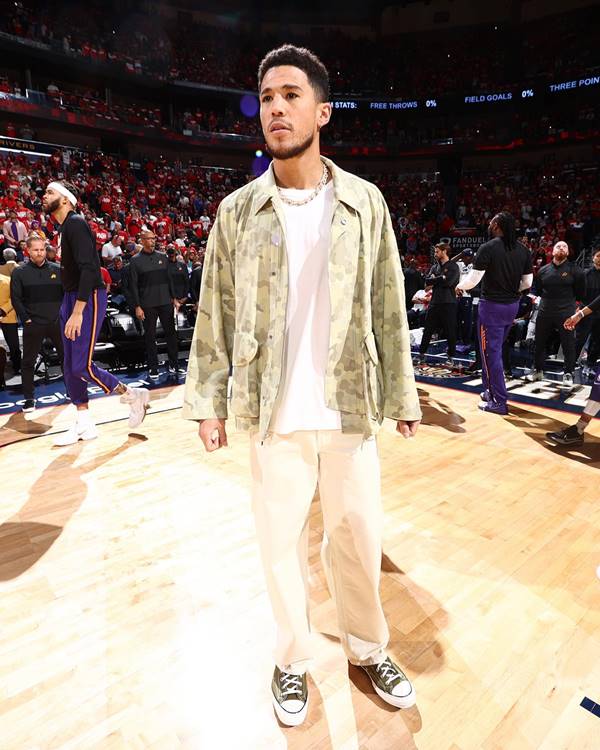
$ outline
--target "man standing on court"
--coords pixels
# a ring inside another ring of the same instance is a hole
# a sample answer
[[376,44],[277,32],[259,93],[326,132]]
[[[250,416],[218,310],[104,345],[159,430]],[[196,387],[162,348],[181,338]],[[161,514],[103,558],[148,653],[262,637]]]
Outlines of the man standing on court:
[[484,411],[502,415],[508,414],[507,402],[508,396],[505,382],[502,355],[503,345],[510,331],[518,311],[521,292],[531,287],[533,276],[532,265],[529,250],[517,240],[514,216],[506,212],[500,212],[490,220],[489,233],[492,239],[479,247],[471,273],[461,280],[456,289],[458,295],[482,283],[479,307],[478,332],[482,364],[483,391],[481,395],[482,402],[478,407]]
[[27,413],[35,410],[34,385],[34,369],[37,358],[42,348],[43,340],[48,337],[52,342],[62,363],[63,359],[63,347],[59,319],[59,313],[63,296],[63,291],[60,279],[60,268],[58,264],[47,261],[45,236],[32,232],[26,240],[29,257],[29,262],[22,265],[15,270],[11,277],[10,291],[14,307],[23,325],[22,383],[24,399],[23,412]]
[[542,380],[544,376],[543,369],[548,339],[554,330],[559,333],[564,355],[564,363],[563,386],[573,387],[573,376],[576,360],[575,337],[573,330],[565,327],[564,322],[575,313],[576,301],[584,299],[586,292],[585,277],[583,269],[573,262],[569,262],[569,249],[566,242],[560,241],[554,245],[552,253],[552,262],[542,267],[536,276],[535,289],[541,299],[536,320],[535,333],[534,367],[528,378],[532,382]]
[[425,280],[425,285],[432,288],[432,295],[427,311],[419,352],[421,362],[425,362],[425,357],[433,332],[441,329],[444,333],[447,343],[447,358],[446,365],[452,367],[455,354],[457,330],[457,301],[455,290],[460,278],[460,273],[457,263],[450,259],[450,246],[445,243],[437,243],[434,249],[435,262]]
[[[553,442],[560,445],[572,447],[582,445],[584,441],[584,433],[592,420],[600,411],[600,366],[596,365],[593,384],[588,399],[581,415],[575,424],[561,430],[546,433],[546,437]],[[571,331],[586,318],[600,312],[600,295],[582,307],[564,322],[565,329]]]
[[169,262],[166,254],[155,250],[156,236],[152,230],[143,230],[141,234],[142,251],[131,260],[129,274],[129,288],[133,301],[137,320],[144,322],[144,337],[150,378],[154,380],[159,378],[156,336],[156,322],[160,320],[164,333],[167,346],[169,372],[177,377],[180,373],[178,361],[178,341],[174,318],[174,311],[178,306],[173,289],[173,281],[168,269]]
[[55,440],[55,445],[66,445],[97,437],[96,426],[89,414],[87,384],[99,386],[106,394],[113,392],[121,394],[121,402],[130,405],[129,427],[137,427],[144,419],[149,399],[148,389],[128,387],[112,374],[96,365],[92,360],[94,348],[104,319],[107,305],[107,291],[100,272],[100,262],[93,233],[84,218],[74,210],[77,203],[77,189],[69,182],[62,180],[49,183],[43,198],[44,212],[51,215],[59,226],[59,244],[61,251],[61,277],[64,293],[60,314],[64,354],[63,371],[67,392],[77,411],[77,421],[64,433],[59,434]]
[[[341,641],[349,661],[367,672],[380,698],[397,707],[409,707],[416,701],[412,682],[386,654],[389,635],[379,595],[382,519],[379,465],[375,435],[384,417],[393,419],[404,438],[415,435],[421,416],[412,365],[400,259],[388,210],[379,189],[320,156],[320,131],[330,120],[329,75],[321,61],[311,51],[287,44],[264,57],[258,72],[261,124],[273,162],[264,175],[223,199],[210,234],[184,398],[184,417],[200,421],[199,435],[208,452],[227,445],[225,419],[235,415],[239,427],[250,430],[253,508],[267,585],[278,630],[271,694],[278,718],[287,725],[299,725],[306,716],[308,700],[306,672],[313,654],[308,615],[307,566],[309,509],[318,484],[326,529],[322,555],[329,587],[335,601]],[[231,402],[227,397],[230,368],[233,375]]]

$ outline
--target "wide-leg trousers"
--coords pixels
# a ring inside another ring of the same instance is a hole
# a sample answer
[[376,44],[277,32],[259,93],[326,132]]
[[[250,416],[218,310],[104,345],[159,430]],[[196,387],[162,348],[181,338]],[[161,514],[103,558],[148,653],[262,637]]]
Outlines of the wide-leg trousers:
[[338,430],[300,431],[285,435],[271,434],[263,441],[256,435],[251,440],[252,498],[258,539],[268,590],[277,627],[275,662],[284,671],[301,674],[308,668],[313,654],[309,616],[308,565],[308,523],[310,508],[318,485],[324,524],[324,537],[321,556],[329,589],[336,606],[340,639],[349,662],[359,665],[376,664],[384,659],[389,635],[379,595],[379,586],[382,550],[381,545],[383,516],[380,492],[380,472],[376,440],[357,434],[346,434]]

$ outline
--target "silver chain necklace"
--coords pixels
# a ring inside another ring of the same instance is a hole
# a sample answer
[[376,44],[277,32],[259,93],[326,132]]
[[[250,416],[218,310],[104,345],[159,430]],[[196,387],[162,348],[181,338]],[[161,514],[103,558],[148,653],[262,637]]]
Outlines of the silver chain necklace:
[[309,196],[301,200],[296,201],[287,197],[282,193],[282,189],[278,185],[277,187],[281,200],[286,204],[292,206],[302,206],[312,201],[321,191],[327,183],[329,176],[329,172],[327,166],[323,163],[323,174],[318,184]]

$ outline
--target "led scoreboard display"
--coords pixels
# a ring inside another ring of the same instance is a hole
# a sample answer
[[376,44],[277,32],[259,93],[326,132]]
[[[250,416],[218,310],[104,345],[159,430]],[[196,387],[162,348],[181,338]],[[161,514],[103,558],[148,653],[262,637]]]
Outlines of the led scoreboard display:
[[526,86],[503,91],[489,91],[460,94],[447,94],[411,99],[389,99],[385,100],[363,97],[335,99],[331,102],[333,110],[352,111],[363,111],[398,113],[407,113],[416,111],[435,111],[439,109],[448,112],[463,108],[474,108],[478,105],[493,105],[512,104],[517,107],[523,102],[534,101],[557,93],[576,90],[583,91],[590,90],[596,87],[600,88],[600,74],[578,79],[547,84],[543,86],[537,85],[533,87]]

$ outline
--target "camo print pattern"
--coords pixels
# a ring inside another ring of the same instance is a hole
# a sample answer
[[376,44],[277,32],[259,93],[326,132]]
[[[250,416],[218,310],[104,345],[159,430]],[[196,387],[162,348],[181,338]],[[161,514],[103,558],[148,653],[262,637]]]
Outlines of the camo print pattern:
[[[228,196],[222,202],[208,240],[197,319],[191,349],[185,389],[183,415],[187,419],[225,418],[234,414],[238,428],[267,433],[276,404],[283,368],[288,276],[283,210],[271,167],[264,175]],[[346,432],[361,432],[366,436],[375,434],[384,417],[399,420],[415,420],[421,417],[411,358],[402,269],[391,221],[383,196],[374,185],[340,169],[324,157],[333,177],[335,199],[329,267],[331,307],[330,345],[325,388],[327,406],[342,412],[342,429]],[[227,393],[230,370],[232,387],[230,400]]]

